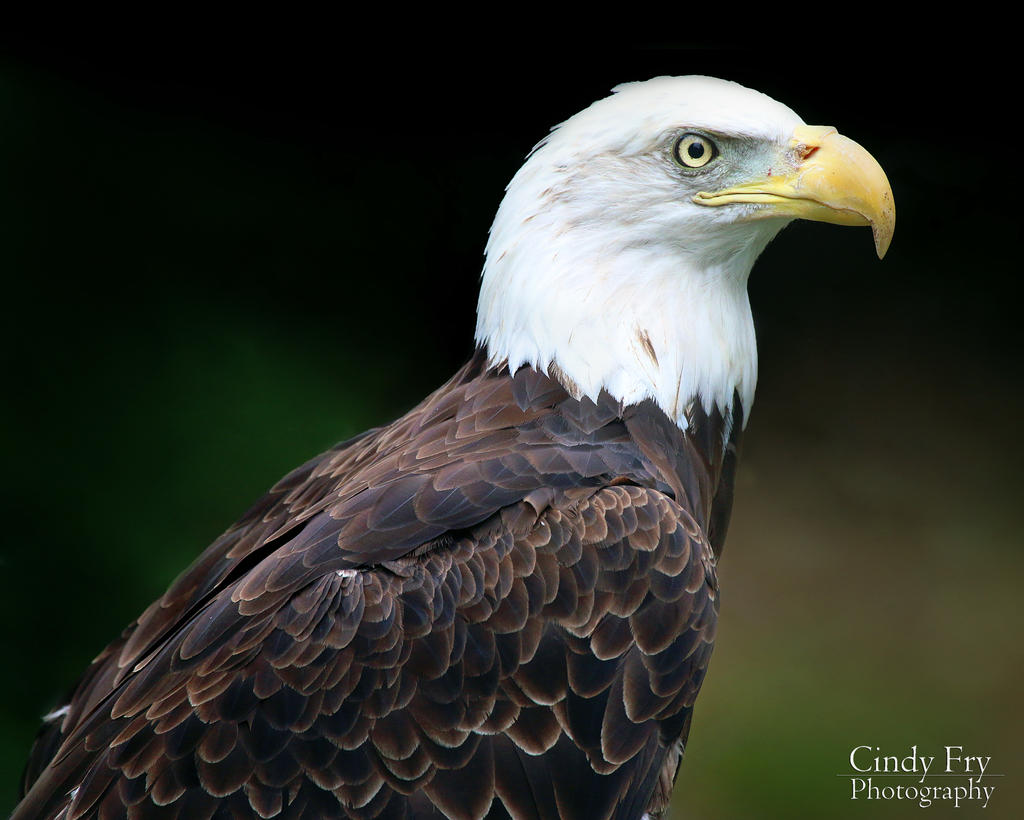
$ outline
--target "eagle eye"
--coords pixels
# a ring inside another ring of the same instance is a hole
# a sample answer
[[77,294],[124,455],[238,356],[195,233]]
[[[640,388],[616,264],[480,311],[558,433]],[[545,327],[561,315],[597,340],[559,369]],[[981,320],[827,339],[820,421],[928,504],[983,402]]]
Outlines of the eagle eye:
[[674,151],[674,156],[677,162],[684,167],[694,169],[703,167],[713,159],[718,153],[716,146],[710,139],[699,134],[689,133],[679,137],[675,144]]

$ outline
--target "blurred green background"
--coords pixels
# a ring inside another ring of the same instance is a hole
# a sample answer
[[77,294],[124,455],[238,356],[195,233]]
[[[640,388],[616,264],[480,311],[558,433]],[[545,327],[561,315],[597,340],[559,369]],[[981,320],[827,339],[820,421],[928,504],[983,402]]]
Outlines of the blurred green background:
[[547,129],[622,82],[663,74],[707,73],[739,80],[790,104],[809,122],[832,124],[870,149],[888,171],[897,202],[897,230],[889,257],[878,263],[866,231],[796,223],[770,246],[751,278],[762,370],[739,475],[735,513],[720,572],[724,598],[718,640],[676,792],[674,818],[861,818],[918,816],[916,803],[850,801],[849,753],[855,745],[881,746],[883,754],[940,754],[946,744],[991,757],[995,794],[988,809],[935,802],[928,817],[1017,817],[1024,808],[1022,757],[1022,532],[1019,218],[1011,196],[1019,176],[1019,140],[991,127],[1004,76],[996,63],[950,64],[922,49],[895,71],[883,62],[800,70],[752,50],[687,45],[572,52],[539,42],[529,59],[510,49],[390,45],[356,57],[347,43],[307,32],[224,36],[144,32],[131,40],[7,35],[0,47],[0,268],[4,275],[4,498],[8,505],[0,566],[0,813],[13,805],[19,773],[41,715],[55,706],[86,664],[258,495],[289,469],[335,442],[403,413],[470,354],[475,293],[486,233],[506,182]]

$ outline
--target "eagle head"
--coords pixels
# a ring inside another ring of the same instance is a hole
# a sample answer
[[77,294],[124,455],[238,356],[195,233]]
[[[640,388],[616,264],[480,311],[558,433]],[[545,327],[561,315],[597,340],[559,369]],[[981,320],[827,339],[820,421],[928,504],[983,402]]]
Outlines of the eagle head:
[[756,385],[757,353],[746,283],[757,256],[785,225],[798,218],[848,225],[871,225],[879,258],[886,252],[893,233],[895,214],[891,190],[883,170],[867,151],[830,127],[808,126],[790,108],[761,93],[724,80],[690,75],[626,84],[554,129],[533,151],[509,185],[490,232],[482,278],[476,337],[493,364],[506,363],[511,370],[530,365],[558,378],[575,396],[595,399],[604,390],[627,405],[651,398],[684,429],[693,403],[727,413],[738,400],[747,418]]

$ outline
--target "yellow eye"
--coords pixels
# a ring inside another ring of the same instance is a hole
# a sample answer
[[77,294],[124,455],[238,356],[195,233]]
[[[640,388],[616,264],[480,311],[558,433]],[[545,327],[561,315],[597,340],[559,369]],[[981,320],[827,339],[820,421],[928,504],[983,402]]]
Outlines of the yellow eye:
[[674,151],[676,160],[685,167],[692,168],[701,168],[717,155],[716,146],[707,138],[697,134],[685,134],[677,140]]

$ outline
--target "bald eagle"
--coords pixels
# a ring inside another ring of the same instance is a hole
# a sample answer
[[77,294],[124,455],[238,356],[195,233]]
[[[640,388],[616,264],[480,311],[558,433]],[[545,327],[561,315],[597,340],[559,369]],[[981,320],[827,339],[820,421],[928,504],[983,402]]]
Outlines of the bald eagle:
[[808,126],[787,106],[735,84],[702,76],[629,83],[565,122],[537,146],[507,188],[487,242],[476,328],[476,355],[445,384],[402,418],[336,446],[287,475],[216,541],[88,667],[68,703],[46,717],[26,769],[16,820],[32,818],[491,818],[639,818],[665,811],[715,637],[718,602],[717,566],[731,509],[738,445],[754,396],[758,360],[746,282],[757,256],[786,224],[796,218],[870,227],[881,258],[895,225],[892,195],[883,171],[866,151],[831,128]]

